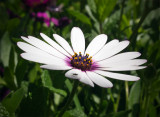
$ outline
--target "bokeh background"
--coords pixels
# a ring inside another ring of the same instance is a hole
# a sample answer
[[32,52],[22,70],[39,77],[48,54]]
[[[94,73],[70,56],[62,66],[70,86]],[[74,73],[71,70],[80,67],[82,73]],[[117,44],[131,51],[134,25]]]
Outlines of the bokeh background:
[[16,43],[21,40],[20,36],[26,36],[31,35],[40,38],[40,32],[44,33],[53,39],[52,33],[60,34],[63,37],[70,43],[70,32],[73,26],[79,27],[83,30],[87,44],[97,35],[103,33],[108,35],[109,41],[114,39],[125,40],[130,40],[130,46],[124,51],[138,51],[142,54],[140,58],[149,60],[146,64],[147,68],[143,70],[127,72],[124,73],[135,75],[141,78],[138,82],[131,82],[108,79],[113,82],[114,86],[107,89],[96,86],[93,88],[83,84],[79,85],[77,93],[72,103],[63,116],[64,117],[160,117],[160,30],[160,0],[1,0],[0,3],[0,117],[55,117],[56,115],[64,105],[71,90],[73,81],[64,76],[65,71],[52,71],[40,69],[40,64],[35,63],[24,60],[20,57],[21,50],[17,47]]

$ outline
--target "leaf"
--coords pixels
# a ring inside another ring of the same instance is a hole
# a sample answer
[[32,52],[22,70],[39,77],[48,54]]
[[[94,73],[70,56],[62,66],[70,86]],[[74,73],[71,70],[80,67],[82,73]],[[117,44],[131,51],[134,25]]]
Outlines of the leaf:
[[104,21],[110,14],[113,10],[116,4],[117,0],[95,0],[95,1],[97,8],[98,17],[100,22],[104,22]]
[[78,11],[70,10],[68,10],[68,13],[76,18],[82,22],[91,26],[91,22],[89,18],[84,14]]
[[42,82],[43,86],[47,88],[51,91],[59,94],[65,96],[67,96],[67,93],[63,90],[54,88],[52,85],[52,81],[50,77],[49,72],[46,70],[44,70],[41,77],[42,78]]
[[15,28],[19,25],[20,21],[18,18],[14,18],[9,20],[7,25],[7,29],[9,32],[14,31],[12,32],[16,31]]
[[87,115],[81,110],[77,109],[73,109],[73,110],[66,111],[62,117],[87,117]]
[[[75,94],[73,99],[75,104],[76,108],[82,110],[79,100],[76,94]],[[66,85],[69,90],[70,93],[72,89],[72,86],[71,82],[67,79],[65,82]]]
[[4,106],[0,103],[0,117],[9,117],[9,113]]
[[0,7],[0,18],[1,16],[0,21],[0,31],[5,31],[6,30],[6,26],[8,22],[8,18],[9,18],[7,11],[5,8],[6,7],[1,4]]
[[9,38],[9,33],[7,32],[5,32],[0,41],[0,59],[2,62],[4,66],[8,66],[9,62],[8,64],[9,59],[9,55],[11,47],[11,42]]
[[15,57],[14,48],[12,47],[10,52],[9,61],[9,67],[12,73],[14,73],[15,65]]
[[87,0],[88,6],[89,4],[89,9],[91,9],[95,14],[97,9],[97,8],[94,0]]
[[0,85],[6,85],[6,82],[4,81],[5,80],[0,77]]
[[[97,20],[93,15],[89,6],[86,5],[85,8],[88,14],[93,21],[97,23],[98,21]],[[91,1],[93,0],[89,0]]]
[[127,110],[125,111],[121,111],[114,113],[108,114],[107,117],[127,117],[128,115],[131,111],[132,110]]
[[3,106],[6,108],[9,113],[14,113],[18,107],[23,97],[26,92],[24,91],[26,91],[23,87],[17,90],[11,95],[9,94],[2,102]]
[[38,79],[40,84],[36,85],[32,83],[29,84],[28,88],[28,92],[26,96],[22,101],[20,105],[20,109],[18,115],[18,117],[49,117],[50,109],[50,103],[51,103],[48,99],[50,95],[49,90],[46,88],[42,87],[42,85],[40,81],[42,79]]
[[8,67],[6,69],[5,67],[4,74],[4,80],[6,83],[7,87],[13,90],[15,90],[17,86],[13,72],[12,73]]
[[[128,104],[128,108],[131,109],[132,109],[134,105],[139,103],[140,94],[141,90],[141,86],[140,82],[141,84],[140,80],[136,82],[135,82],[132,87],[129,95]],[[135,107],[135,109],[136,109],[136,108]],[[134,110],[133,111],[134,113]],[[131,116],[131,115],[130,114],[130,116]]]
[[18,86],[20,86],[22,80],[23,80],[28,67],[28,65],[27,61],[26,61],[22,59],[21,59],[17,61],[19,62],[18,63],[16,67],[15,73],[17,81]]

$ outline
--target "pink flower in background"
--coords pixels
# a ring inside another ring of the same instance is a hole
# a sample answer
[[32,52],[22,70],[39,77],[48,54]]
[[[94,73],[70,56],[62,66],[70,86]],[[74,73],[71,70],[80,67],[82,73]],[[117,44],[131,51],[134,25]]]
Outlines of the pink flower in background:
[[67,17],[63,17],[59,19],[53,17],[49,18],[51,17],[45,12],[39,12],[36,14],[37,13],[32,13],[32,15],[38,19],[43,20],[43,21],[47,26],[48,28],[50,26],[51,22],[57,27],[61,28],[67,25],[71,22]]

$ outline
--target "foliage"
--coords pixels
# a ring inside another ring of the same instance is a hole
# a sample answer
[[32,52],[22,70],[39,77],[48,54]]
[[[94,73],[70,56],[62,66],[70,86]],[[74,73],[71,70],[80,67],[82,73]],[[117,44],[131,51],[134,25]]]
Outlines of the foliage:
[[[160,111],[160,86],[159,88],[160,80],[160,31],[159,33],[160,27],[160,15],[159,0],[100,0],[71,0],[54,0],[44,9],[44,5],[35,7],[30,7],[25,4],[24,0],[1,0],[0,3],[0,117],[55,117],[66,103],[69,93],[71,92],[73,80],[65,78],[64,71],[50,71],[41,69],[39,64],[23,60],[20,56],[21,50],[17,47],[16,43],[21,40],[20,36],[25,36],[32,35],[36,37],[40,37],[39,33],[42,32],[46,34],[53,39],[52,34],[56,33],[62,36],[70,43],[70,31],[72,27],[76,26],[81,28],[84,32],[87,44],[93,39],[93,37],[101,33],[107,34],[109,38],[108,41],[117,38],[120,40],[129,40],[131,43],[127,51],[139,51],[143,55],[140,57],[148,60],[146,69],[138,71],[128,72],[126,73],[139,76],[141,79],[136,82],[131,82],[112,80],[114,86],[110,89],[106,89],[96,86],[93,88],[83,84],[79,85],[78,90],[74,98],[72,103],[62,117],[156,117],[160,116],[159,109]],[[57,18],[60,26],[55,26],[53,21],[49,26],[49,27],[45,24],[44,19],[39,19],[33,16],[32,13],[43,12],[45,11],[48,13],[50,17]],[[61,20],[65,16],[70,20]],[[10,92],[8,95],[4,89],[8,89]],[[57,12],[54,8],[60,9]]]

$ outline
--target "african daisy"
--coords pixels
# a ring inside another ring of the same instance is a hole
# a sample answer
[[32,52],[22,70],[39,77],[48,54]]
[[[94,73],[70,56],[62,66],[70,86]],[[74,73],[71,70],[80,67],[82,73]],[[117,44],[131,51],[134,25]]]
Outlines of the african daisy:
[[129,45],[129,41],[123,41],[119,42],[116,38],[106,44],[107,39],[107,35],[101,34],[95,37],[90,43],[85,50],[85,40],[84,35],[80,28],[74,27],[71,31],[71,40],[72,48],[65,39],[60,36],[56,34],[52,34],[57,43],[47,36],[41,32],[40,34],[44,41],[43,41],[32,36],[25,37],[21,37],[25,42],[17,42],[18,47],[22,49],[22,50],[26,52],[21,54],[22,58],[31,61],[37,62],[43,64],[39,67],[52,70],[69,70],[65,74],[66,78],[76,79],[83,83],[94,87],[94,83],[100,86],[106,88],[114,86],[109,80],[104,77],[121,80],[132,81],[139,80],[139,77],[125,74],[115,73],[112,71],[123,71],[136,70],[145,68],[145,66],[140,66],[147,61],[144,59],[134,59],[142,55],[138,52],[126,52],[117,54],[124,49]]

